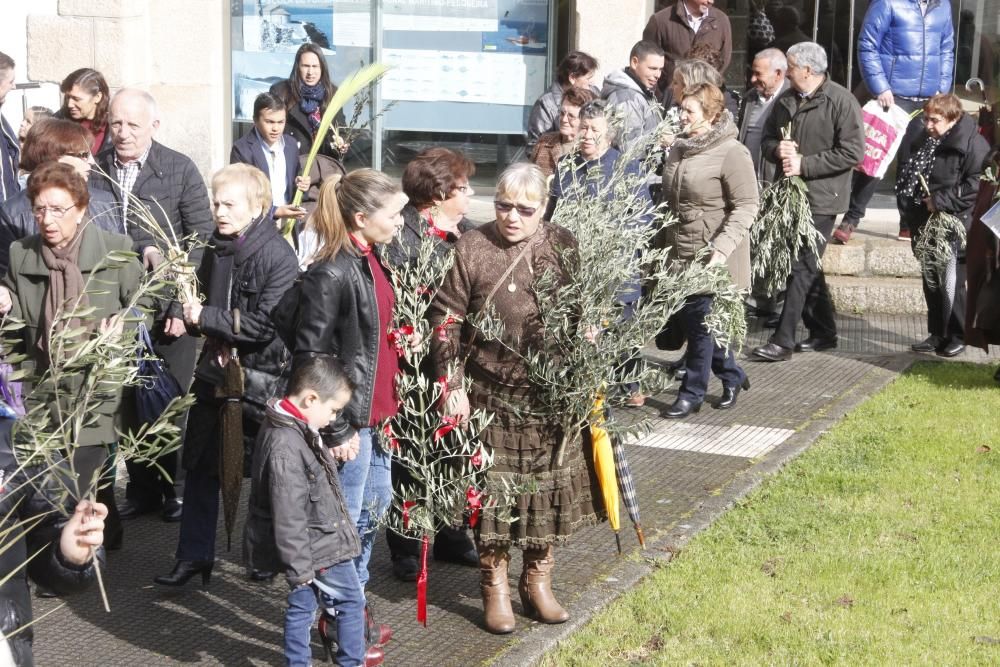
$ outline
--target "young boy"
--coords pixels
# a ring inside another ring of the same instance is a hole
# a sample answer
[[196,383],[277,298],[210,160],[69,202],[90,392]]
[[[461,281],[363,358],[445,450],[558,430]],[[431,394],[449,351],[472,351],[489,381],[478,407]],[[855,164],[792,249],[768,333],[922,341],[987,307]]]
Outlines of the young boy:
[[[355,524],[350,520],[343,499],[333,458],[321,440],[318,431],[330,423],[351,397],[354,386],[338,359],[330,355],[316,355],[298,363],[289,382],[287,397],[271,403],[255,446],[248,517],[244,536],[244,550],[250,566],[258,570],[284,570],[291,590],[285,617],[285,653],[288,666],[311,665],[310,633],[320,592],[325,607],[336,610],[337,649],[335,658],[338,665],[373,667],[383,662],[382,650],[374,646],[366,652],[364,607],[365,600],[353,560],[361,552]],[[324,645],[330,653],[330,642],[324,636]]]

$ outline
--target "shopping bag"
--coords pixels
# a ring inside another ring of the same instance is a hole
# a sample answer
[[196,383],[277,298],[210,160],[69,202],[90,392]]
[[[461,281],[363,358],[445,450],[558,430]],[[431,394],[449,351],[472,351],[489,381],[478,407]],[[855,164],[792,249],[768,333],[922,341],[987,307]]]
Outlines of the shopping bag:
[[875,178],[882,178],[886,172],[902,142],[910,117],[900,106],[893,105],[887,112],[876,99],[865,104],[862,110],[865,134],[865,155],[857,170]]
[[142,322],[137,327],[141,345],[138,373],[140,380],[135,389],[136,411],[140,424],[152,424],[175,397],[181,396],[183,392],[178,382],[167,370],[163,361],[155,352],[147,327]]

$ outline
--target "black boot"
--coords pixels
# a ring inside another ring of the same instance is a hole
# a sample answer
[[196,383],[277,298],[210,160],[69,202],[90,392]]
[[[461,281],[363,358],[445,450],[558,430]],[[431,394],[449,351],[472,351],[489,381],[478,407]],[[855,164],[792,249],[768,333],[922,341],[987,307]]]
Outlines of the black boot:
[[160,585],[176,587],[184,586],[191,578],[197,574],[201,574],[202,585],[207,588],[210,582],[212,572],[214,565],[214,561],[197,561],[177,560],[174,568],[170,574],[166,575],[162,575],[154,578],[154,582]]

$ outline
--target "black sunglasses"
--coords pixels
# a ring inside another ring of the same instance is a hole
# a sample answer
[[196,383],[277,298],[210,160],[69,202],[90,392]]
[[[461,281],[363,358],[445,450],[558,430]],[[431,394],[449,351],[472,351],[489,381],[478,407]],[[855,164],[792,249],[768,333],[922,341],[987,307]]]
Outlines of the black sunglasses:
[[528,218],[534,215],[538,209],[537,207],[527,207],[518,205],[508,202],[494,201],[495,210],[502,213],[508,213],[514,209],[518,212],[519,216]]

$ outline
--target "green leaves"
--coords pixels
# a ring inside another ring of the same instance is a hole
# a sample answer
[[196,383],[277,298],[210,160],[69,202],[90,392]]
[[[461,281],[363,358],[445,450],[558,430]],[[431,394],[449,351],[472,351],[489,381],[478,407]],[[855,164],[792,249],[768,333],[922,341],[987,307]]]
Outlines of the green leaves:
[[795,176],[790,177],[784,176],[761,191],[759,212],[751,228],[751,266],[753,278],[762,280],[768,294],[776,294],[784,290],[793,265],[804,247],[809,249],[820,263],[818,244],[822,242],[822,237],[814,225],[807,194],[808,187],[802,178]]

